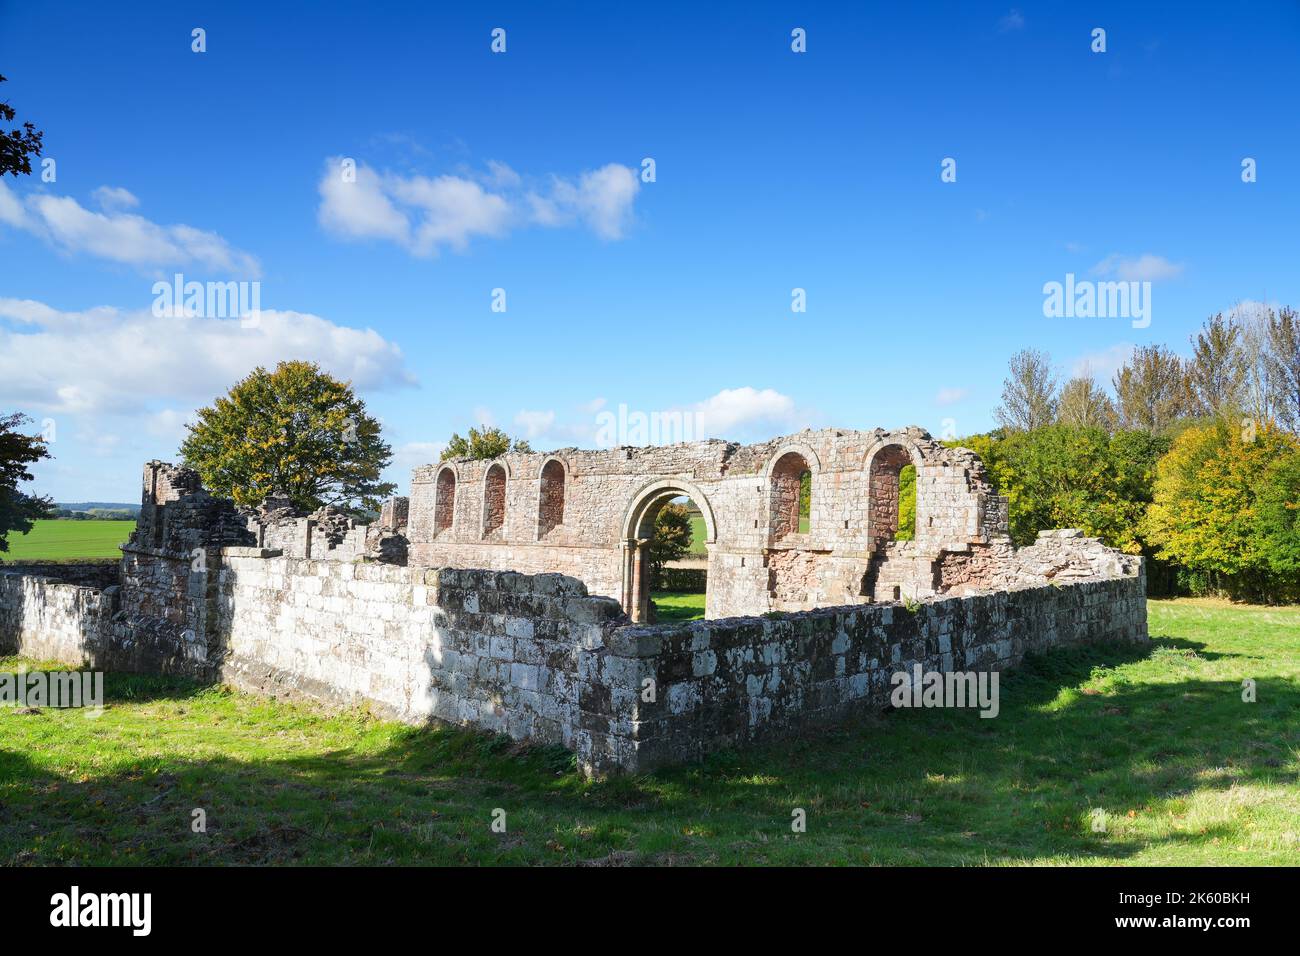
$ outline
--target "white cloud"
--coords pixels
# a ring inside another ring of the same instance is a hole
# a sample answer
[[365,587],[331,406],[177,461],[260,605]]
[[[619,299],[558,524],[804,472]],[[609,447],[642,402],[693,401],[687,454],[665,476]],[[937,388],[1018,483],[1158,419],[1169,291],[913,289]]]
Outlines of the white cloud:
[[126,189],[119,187],[100,186],[91,193],[102,210],[109,211],[120,209],[133,208],[139,206],[139,201],[137,197]]
[[344,181],[342,157],[329,158],[317,187],[321,198],[317,219],[326,230],[345,239],[388,239],[417,257],[436,256],[444,246],[463,251],[474,238],[501,238],[518,226],[531,225],[554,228],[580,223],[602,238],[622,239],[633,219],[633,205],[641,183],[631,168],[614,163],[580,174],[575,180],[552,175],[545,188],[526,189],[524,178],[504,164],[490,160],[487,173],[481,176],[442,175],[434,177],[381,173],[358,163],[353,181]]
[[999,27],[1002,32],[1008,32],[1023,29],[1025,25],[1025,19],[1022,13],[1017,9],[1012,9],[1003,17],[999,20]]
[[[205,405],[259,365],[270,368],[283,359],[307,359],[363,390],[414,383],[398,348],[373,330],[344,327],[312,314],[262,309],[257,327],[243,327],[239,319],[159,317],[146,310],[124,312],[106,306],[81,312],[58,312],[39,302],[0,298],[0,377],[6,403],[57,413],[148,414],[144,427],[164,430],[176,428],[174,407],[179,402]],[[162,404],[174,412],[156,410]]]
[[946,406],[954,404],[961,401],[967,397],[969,393],[967,389],[952,387],[944,387],[939,390],[935,398],[935,403],[940,406]]
[[797,414],[793,399],[770,388],[759,390],[747,386],[734,389],[726,389],[690,407],[695,412],[703,434],[718,437],[732,437],[736,432],[758,429],[768,430],[775,434],[794,426]]
[[256,278],[261,274],[256,258],[231,246],[220,235],[183,224],[160,225],[135,214],[118,211],[113,204],[134,203],[135,197],[125,190],[100,187],[95,194],[105,211],[100,213],[87,209],[71,197],[36,192],[22,199],[0,181],[0,222],[38,237],[67,254],[87,254],[108,261],[122,263],[151,273],[164,268],[198,266],[240,277]]
[[1093,267],[1093,272],[1104,277],[1113,277],[1125,281],[1157,281],[1174,278],[1182,274],[1185,266],[1173,262],[1161,256],[1147,253],[1137,257],[1127,257],[1114,252]]
[[399,485],[404,487],[412,469],[439,461],[442,453],[446,446],[447,442],[407,442],[394,448],[390,469],[402,476]]

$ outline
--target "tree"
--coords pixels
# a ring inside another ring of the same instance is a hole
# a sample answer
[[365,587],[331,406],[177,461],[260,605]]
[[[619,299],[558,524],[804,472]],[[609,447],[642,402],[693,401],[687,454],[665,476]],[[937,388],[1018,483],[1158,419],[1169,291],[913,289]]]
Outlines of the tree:
[[256,505],[272,494],[288,496],[296,507],[310,512],[326,504],[357,511],[357,504],[373,512],[397,485],[379,481],[380,474],[391,460],[391,448],[381,439],[379,422],[367,414],[364,402],[355,396],[350,385],[337,380],[307,361],[280,362],[273,373],[259,367],[211,406],[199,410],[180,451],[185,464],[196,469],[209,490],[243,505]]
[[1185,370],[1182,360],[1162,345],[1136,348],[1131,357],[1114,377],[1113,384],[1117,399],[1117,426],[1121,429],[1163,433],[1189,413],[1189,402]]
[[1227,319],[1221,313],[1208,318],[1202,329],[1192,340],[1194,355],[1188,367],[1188,382],[1199,413],[1205,416],[1234,417],[1244,408],[1248,370],[1248,357],[1242,343],[1242,328],[1235,320]]
[[1170,439],[1143,432],[1117,432],[1110,436],[1102,429],[1055,425],[1029,432],[998,432],[964,438],[957,443],[979,453],[996,492],[1008,498],[1010,533],[1016,544],[1030,544],[1041,530],[1073,526],[1129,553],[1142,553],[1145,549],[1136,529],[1151,499],[1156,463],[1169,446]]
[[670,502],[661,508],[654,521],[654,535],[650,544],[649,557],[652,581],[657,583],[662,581],[662,571],[667,562],[678,560],[688,553],[692,539],[691,523],[689,511],[684,504]]
[[[43,133],[35,128],[34,124],[29,121],[23,123],[20,128],[8,129],[0,129],[0,176],[7,173],[16,177],[20,174],[31,175],[30,155],[41,156]],[[7,123],[15,121],[16,112],[8,102],[0,102],[0,119]],[[6,78],[0,74],[0,83],[6,82]]]
[[9,550],[8,535],[12,532],[24,534],[31,530],[32,521],[52,515],[53,504],[48,497],[36,497],[20,492],[18,486],[20,482],[33,480],[27,466],[50,457],[45,441],[41,437],[25,435],[18,429],[31,419],[17,413],[0,417],[0,553]]
[[1102,388],[1091,377],[1081,376],[1070,379],[1061,390],[1058,405],[1058,423],[1080,428],[1101,428],[1108,431],[1114,429],[1116,414],[1115,407]]
[[[1271,553],[1269,501],[1278,498],[1267,491],[1300,452],[1300,442],[1268,422],[1251,433],[1222,418],[1184,430],[1158,465],[1153,502],[1143,523],[1143,531],[1159,557],[1177,562],[1191,573],[1187,582],[1196,590],[1223,591],[1236,598],[1273,599],[1296,591],[1296,579],[1279,576],[1276,568],[1277,556]],[[1278,521],[1276,531],[1287,534],[1286,521]],[[1280,495],[1284,513],[1287,497],[1285,485]]]
[[1260,532],[1270,569],[1282,580],[1291,582],[1290,590],[1282,595],[1294,600],[1300,595],[1300,452],[1282,458],[1274,464],[1260,493],[1257,506]]
[[1285,307],[1275,313],[1270,310],[1266,320],[1267,351],[1265,359],[1273,407],[1280,422],[1294,433],[1300,433],[1300,317],[1294,309]]
[[486,460],[498,457],[508,452],[527,453],[533,451],[526,440],[518,439],[511,440],[507,433],[498,428],[481,425],[478,429],[470,427],[467,439],[454,432],[439,460],[464,459]]
[[1056,417],[1056,380],[1051,371],[1049,355],[1035,350],[1021,350],[1009,362],[1010,375],[1004,382],[1001,407],[994,414],[1000,424],[1007,429],[1028,431],[1050,424]]

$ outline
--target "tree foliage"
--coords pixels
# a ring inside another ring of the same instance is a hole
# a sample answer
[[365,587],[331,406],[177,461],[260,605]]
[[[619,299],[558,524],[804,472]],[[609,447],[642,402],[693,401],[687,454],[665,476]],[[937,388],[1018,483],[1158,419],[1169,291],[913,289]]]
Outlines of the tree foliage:
[[1057,412],[1057,381],[1051,370],[1050,358],[1046,353],[1035,350],[1021,350],[1009,362],[1009,377],[1003,382],[1002,403],[994,415],[1001,426],[1008,430],[1031,430],[1051,424],[1055,420]]
[[33,521],[51,515],[53,505],[49,498],[32,496],[18,490],[18,483],[33,480],[28,466],[51,456],[42,437],[26,435],[19,429],[31,419],[17,413],[0,417],[0,553],[8,550],[7,536],[12,532],[24,534],[30,531]]
[[498,457],[509,452],[527,453],[532,451],[527,440],[511,439],[508,434],[499,428],[482,425],[478,428],[471,427],[468,432],[468,439],[454,432],[439,460],[464,459],[486,460]]
[[1189,413],[1190,405],[1185,369],[1181,359],[1161,344],[1135,349],[1129,360],[1122,366],[1112,381],[1116,397],[1117,427],[1126,430],[1141,430],[1154,433],[1164,432]]
[[[7,129],[0,128],[0,176],[7,173],[16,177],[21,174],[30,176],[31,170],[30,156],[41,156],[43,133],[35,128],[33,122],[27,121],[17,128]],[[8,102],[0,102],[0,119],[7,123],[14,122],[17,113]],[[0,74],[0,83],[6,82],[6,78]]]
[[200,409],[180,450],[184,463],[198,470],[207,489],[243,505],[256,505],[272,494],[288,496],[296,507],[310,511],[327,504],[347,509],[376,509],[397,487],[378,478],[391,459],[391,448],[381,438],[379,422],[368,414],[349,384],[336,380],[311,362],[281,362],[272,373],[259,367],[211,406]]
[[679,560],[688,553],[692,539],[690,513],[685,505],[671,501],[661,508],[654,520],[654,534],[650,545],[649,560],[653,582],[661,582],[663,568],[668,562]]
[[1057,419],[1060,424],[1083,428],[1100,428],[1110,431],[1115,427],[1116,411],[1112,401],[1102,388],[1090,376],[1079,376],[1069,380],[1062,388],[1059,396]]
[[1175,561],[1192,574],[1189,582],[1194,588],[1222,591],[1239,598],[1264,599],[1300,593],[1291,563],[1298,549],[1295,519],[1299,441],[1270,424],[1250,432],[1221,419],[1185,429],[1158,466],[1153,502],[1142,527],[1160,557]]

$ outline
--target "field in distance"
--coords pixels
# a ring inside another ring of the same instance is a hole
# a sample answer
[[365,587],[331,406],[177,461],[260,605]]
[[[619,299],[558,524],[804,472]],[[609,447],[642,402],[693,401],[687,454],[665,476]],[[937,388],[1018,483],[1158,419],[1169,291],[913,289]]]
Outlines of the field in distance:
[[35,560],[73,560],[87,558],[120,557],[118,546],[126,541],[135,527],[135,520],[37,520],[27,535],[12,533],[8,536],[9,551],[0,553],[0,560],[10,563]]

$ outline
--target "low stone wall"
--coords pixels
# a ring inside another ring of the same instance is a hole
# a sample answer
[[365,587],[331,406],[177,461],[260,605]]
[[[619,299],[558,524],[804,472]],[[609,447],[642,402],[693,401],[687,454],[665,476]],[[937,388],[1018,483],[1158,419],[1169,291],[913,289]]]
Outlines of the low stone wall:
[[608,694],[606,705],[587,717],[588,751],[597,756],[595,769],[644,769],[700,757],[714,751],[836,723],[855,714],[887,707],[894,674],[920,664],[925,671],[998,671],[1018,664],[1027,652],[1086,643],[1147,641],[1144,575],[1139,575],[1058,586],[1019,587],[1010,591],[959,598],[932,598],[915,605],[885,604],[822,609],[786,615],[702,621],[683,626],[622,627],[611,633],[605,650],[593,657],[589,680]]
[[18,654],[39,660],[48,660],[77,665],[90,662],[100,637],[110,622],[116,589],[106,591],[15,568],[0,569],[0,653]]
[[124,552],[124,587],[100,590],[18,572],[0,573],[0,651],[118,670],[185,673],[273,696],[303,697],[338,707],[361,705],[415,725],[439,719],[571,748],[588,771],[639,771],[833,723],[888,704],[891,676],[919,664],[927,671],[989,671],[1014,666],[1030,651],[1089,642],[1147,640],[1144,572],[1140,560],[1111,551],[1073,533],[1060,533],[1026,550],[1000,573],[1032,580],[1006,590],[927,598],[916,604],[879,603],[649,627],[629,625],[616,599],[591,596],[575,577],[488,570],[425,569],[287,557],[274,550],[240,547],[200,549],[198,553],[134,547]]
[[221,678],[236,686],[265,694],[305,697],[333,705],[366,705],[381,714],[417,724],[433,719],[471,725],[525,739],[577,748],[580,722],[580,661],[590,650],[602,648],[611,623],[622,614],[614,599],[588,596],[580,581],[559,575],[448,569],[431,570],[262,556],[256,549],[226,549],[218,576],[217,631],[222,650]]

